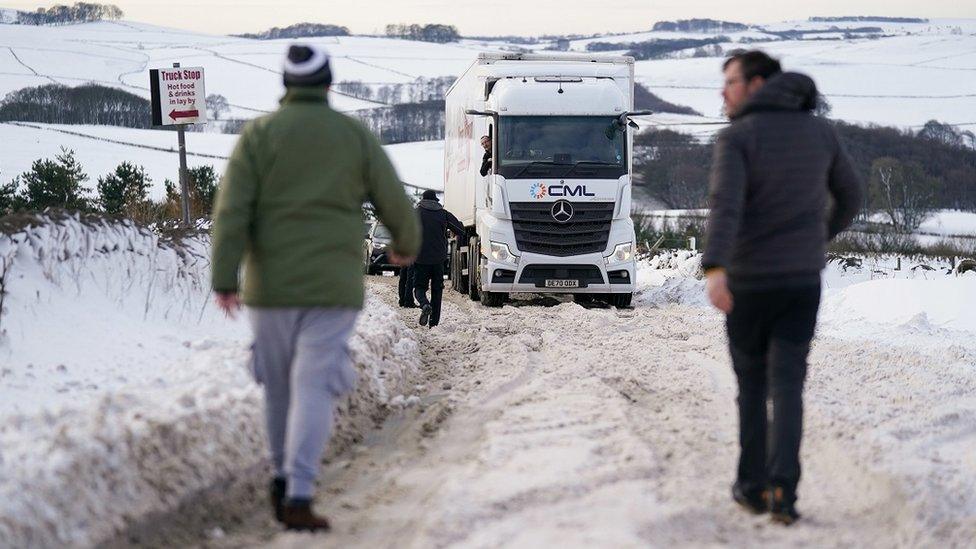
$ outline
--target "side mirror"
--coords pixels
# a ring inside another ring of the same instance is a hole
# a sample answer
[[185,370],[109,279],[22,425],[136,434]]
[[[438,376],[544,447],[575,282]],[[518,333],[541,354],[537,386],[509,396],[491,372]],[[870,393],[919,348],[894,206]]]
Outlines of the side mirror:
[[617,124],[621,131],[626,127],[630,127],[635,129],[639,129],[639,126],[630,118],[634,116],[645,116],[653,114],[653,111],[649,110],[641,110],[639,111],[629,111],[621,114],[617,119]]

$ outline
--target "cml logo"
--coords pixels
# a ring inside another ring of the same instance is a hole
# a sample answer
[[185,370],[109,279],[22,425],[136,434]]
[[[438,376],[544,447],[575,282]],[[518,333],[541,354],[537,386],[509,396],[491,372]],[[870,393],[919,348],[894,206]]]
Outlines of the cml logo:
[[545,184],[541,183],[535,183],[531,185],[529,190],[530,196],[536,199],[541,199],[546,197],[548,193],[548,190]]
[[552,185],[549,189],[550,196],[557,197],[577,197],[575,196],[591,197],[595,196],[595,193],[590,192],[585,185],[567,186],[569,185]]

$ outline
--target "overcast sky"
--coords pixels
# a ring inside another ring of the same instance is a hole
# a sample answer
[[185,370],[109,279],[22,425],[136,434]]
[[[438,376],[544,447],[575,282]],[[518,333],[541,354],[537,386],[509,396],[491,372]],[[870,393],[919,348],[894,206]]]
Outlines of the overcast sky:
[[[802,19],[815,15],[875,15],[938,18],[976,18],[976,0],[815,0],[804,2],[774,2],[754,0],[731,1],[725,0],[613,0],[599,1],[567,0],[324,0],[241,1],[231,0],[192,1],[108,0],[125,11],[126,19],[216,34],[250,32],[302,22],[330,23],[346,26],[354,33],[381,32],[388,23],[438,23],[455,25],[462,35],[526,35],[645,31],[656,21],[693,18],[710,18],[749,23],[756,23]],[[72,4],[75,0],[55,2],[0,1],[1,6],[25,10],[56,4]]]

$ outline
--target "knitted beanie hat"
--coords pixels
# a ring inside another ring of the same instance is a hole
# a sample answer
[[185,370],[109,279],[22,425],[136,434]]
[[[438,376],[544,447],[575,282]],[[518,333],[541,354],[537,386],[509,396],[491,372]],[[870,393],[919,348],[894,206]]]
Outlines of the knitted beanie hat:
[[290,46],[283,64],[283,79],[285,87],[298,86],[329,86],[333,82],[328,53],[322,48],[313,45],[301,44],[296,44]]

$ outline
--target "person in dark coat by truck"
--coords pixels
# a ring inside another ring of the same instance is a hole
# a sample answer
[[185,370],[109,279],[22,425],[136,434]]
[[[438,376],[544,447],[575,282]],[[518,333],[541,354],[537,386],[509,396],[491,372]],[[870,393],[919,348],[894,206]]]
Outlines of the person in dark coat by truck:
[[[827,242],[851,224],[860,206],[865,189],[830,122],[812,114],[819,96],[813,80],[803,74],[782,72],[778,61],[757,50],[734,55],[725,62],[723,97],[731,125],[720,132],[714,148],[710,181],[707,243],[702,262],[707,278],[706,288],[711,304],[725,313],[730,353],[739,388],[740,459],[732,498],[752,512],[770,512],[774,520],[788,525],[799,518],[794,505],[800,474],[799,452],[802,435],[802,395],[811,341],[815,330]],[[773,400],[772,418],[767,415],[767,396]]]
[[[423,193],[422,198],[417,207],[422,227],[422,241],[421,250],[413,266],[415,286],[414,291],[416,299],[421,308],[419,323],[432,328],[439,323],[440,317],[445,265],[448,254],[446,230],[450,230],[459,238],[463,238],[466,230],[456,217],[448,211],[438,202],[436,192],[432,190],[428,190]],[[431,298],[426,297],[429,289]]]

